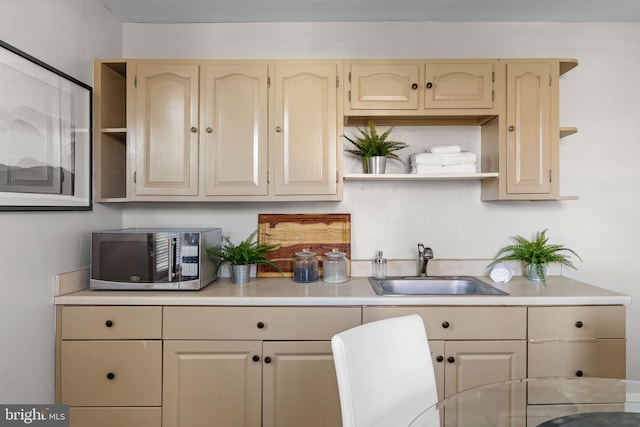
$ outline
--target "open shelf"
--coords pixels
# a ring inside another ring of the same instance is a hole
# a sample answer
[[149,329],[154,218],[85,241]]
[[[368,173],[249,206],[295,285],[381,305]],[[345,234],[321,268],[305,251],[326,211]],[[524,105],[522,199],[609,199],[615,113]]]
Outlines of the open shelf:
[[575,127],[560,127],[560,138],[563,138],[567,136],[572,135],[578,132],[578,129]]
[[351,174],[347,174],[343,177],[345,181],[429,181],[446,180],[450,181],[459,180],[481,180],[499,177],[497,172],[488,172],[486,173],[459,174],[457,173],[430,174],[367,174],[363,173]]

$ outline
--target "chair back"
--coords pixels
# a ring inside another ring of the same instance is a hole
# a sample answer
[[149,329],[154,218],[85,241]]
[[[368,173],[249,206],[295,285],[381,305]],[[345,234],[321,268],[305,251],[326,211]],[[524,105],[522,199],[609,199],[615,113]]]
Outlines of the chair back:
[[395,427],[407,425],[424,410],[437,402],[437,391],[434,371],[427,337],[422,318],[416,314],[372,322],[351,329],[335,335],[331,341],[338,384],[343,423],[343,427],[363,427],[382,426]]

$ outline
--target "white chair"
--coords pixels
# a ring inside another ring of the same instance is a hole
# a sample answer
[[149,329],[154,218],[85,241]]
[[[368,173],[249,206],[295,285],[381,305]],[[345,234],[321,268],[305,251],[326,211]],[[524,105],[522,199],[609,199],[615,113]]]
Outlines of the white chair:
[[393,427],[406,426],[424,410],[438,401],[435,377],[429,346],[422,318],[416,314],[368,323],[337,334],[331,340],[339,392],[343,423],[343,427],[367,427],[378,426]]

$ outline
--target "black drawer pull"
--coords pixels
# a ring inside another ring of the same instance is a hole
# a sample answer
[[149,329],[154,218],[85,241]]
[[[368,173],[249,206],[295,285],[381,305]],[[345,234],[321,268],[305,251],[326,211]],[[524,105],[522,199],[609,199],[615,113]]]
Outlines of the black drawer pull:
[[576,328],[582,328],[584,325],[582,321],[577,321],[575,324]]
[[436,361],[439,363],[443,362],[444,361],[444,357],[441,355],[440,355],[436,357]]
[[448,357],[447,362],[451,364],[455,362],[455,358],[453,356],[449,356],[451,357]]
[[584,375],[583,371],[581,370],[577,370],[579,371],[576,371],[575,375],[578,377],[583,377]]
[[263,322],[258,322],[257,324],[257,328],[262,329],[266,326],[265,325]]
[[264,362],[268,364],[271,363],[272,359],[269,357],[265,357],[264,360]]
[[115,374],[113,372],[109,372],[108,374],[107,372],[106,378],[110,380],[113,380],[115,378]]
[[260,359],[261,358],[257,355],[254,355],[252,358],[252,359],[254,362],[258,362]]
[[450,325],[449,322],[446,321],[442,323],[442,327],[446,329],[449,328]]
[[107,320],[105,323],[106,327],[110,328],[111,327],[113,326],[113,321],[111,320]]

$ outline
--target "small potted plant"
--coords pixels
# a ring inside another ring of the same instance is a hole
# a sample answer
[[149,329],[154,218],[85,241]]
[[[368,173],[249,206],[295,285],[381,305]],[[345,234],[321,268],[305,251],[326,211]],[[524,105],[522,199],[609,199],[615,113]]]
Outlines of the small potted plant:
[[368,125],[368,131],[357,128],[362,135],[354,139],[344,136],[347,140],[353,144],[356,148],[347,150],[350,153],[362,157],[365,172],[370,173],[385,173],[386,158],[397,160],[404,164],[403,160],[399,158],[395,152],[408,146],[406,143],[388,140],[387,139],[393,127],[388,128],[384,133],[378,134],[374,125],[373,121],[369,120]]
[[499,250],[494,259],[488,266],[489,268],[503,261],[515,260],[524,262],[529,280],[535,281],[539,281],[546,286],[546,268],[548,264],[555,263],[559,263],[575,270],[576,268],[570,259],[570,255],[566,254],[566,251],[574,255],[581,261],[582,261],[579,255],[571,249],[567,248],[562,245],[548,243],[548,239],[546,236],[547,229],[540,232],[536,232],[535,238],[531,241],[519,235],[510,237],[517,243],[503,247]]
[[209,256],[218,262],[214,277],[218,277],[218,272],[221,266],[226,263],[230,263],[232,268],[232,282],[239,284],[247,283],[249,279],[251,265],[256,264],[263,264],[268,265],[281,272],[281,268],[266,257],[267,251],[279,247],[279,244],[264,245],[253,241],[257,233],[256,229],[249,237],[237,245],[234,245],[226,235],[222,239],[227,243],[220,247],[206,249]]

